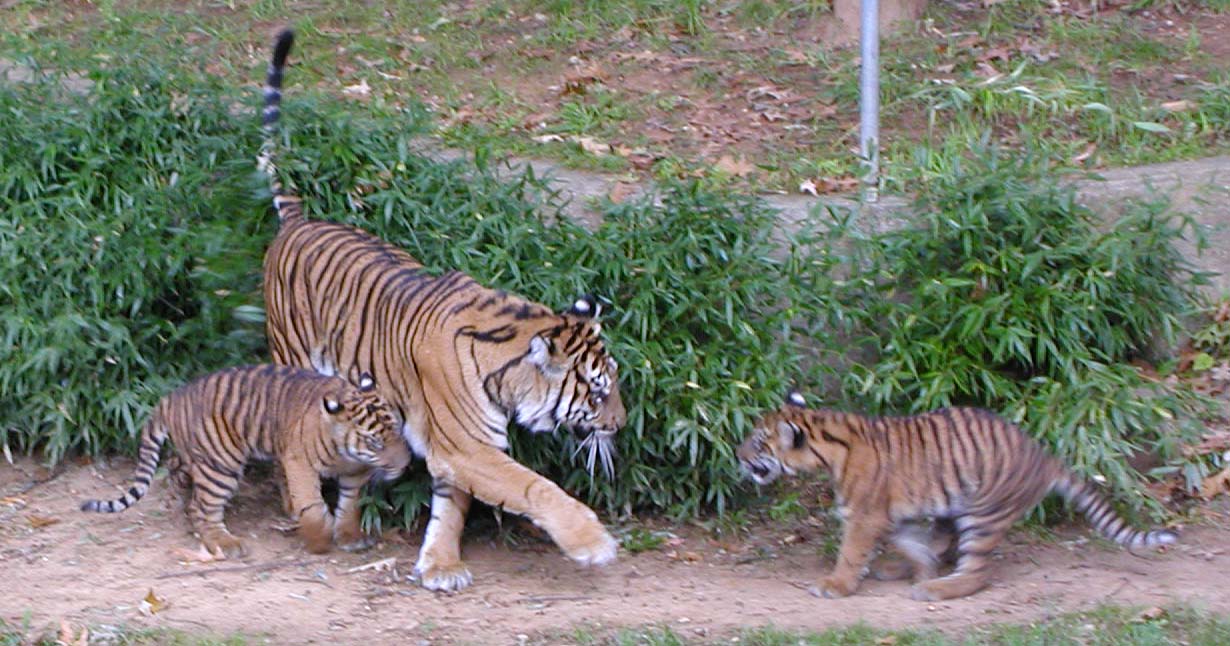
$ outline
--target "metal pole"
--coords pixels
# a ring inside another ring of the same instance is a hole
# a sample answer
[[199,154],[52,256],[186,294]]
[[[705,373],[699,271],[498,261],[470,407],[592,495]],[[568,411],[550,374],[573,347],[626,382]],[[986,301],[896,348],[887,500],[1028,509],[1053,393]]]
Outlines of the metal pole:
[[864,201],[875,203],[878,199],[879,169],[879,67],[878,0],[860,0],[860,42],[861,56],[860,79],[860,152],[865,171],[863,193]]

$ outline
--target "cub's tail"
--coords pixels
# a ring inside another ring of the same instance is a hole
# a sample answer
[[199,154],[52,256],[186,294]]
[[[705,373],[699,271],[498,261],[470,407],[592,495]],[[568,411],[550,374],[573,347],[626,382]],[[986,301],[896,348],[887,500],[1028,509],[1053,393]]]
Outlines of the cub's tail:
[[258,168],[267,175],[273,197],[273,204],[278,215],[279,223],[302,216],[301,201],[298,197],[286,194],[278,176],[274,160],[274,152],[277,147],[277,126],[280,116],[281,91],[284,71],[289,53],[294,41],[293,31],[286,29],[278,34],[275,41],[271,62],[267,72],[264,90],[264,106],[262,112],[262,126],[264,137],[258,161]]
[[1134,528],[1118,515],[1104,497],[1089,483],[1069,472],[1065,468],[1052,485],[1052,490],[1058,492],[1077,510],[1085,516],[1097,531],[1107,538],[1130,550],[1176,544],[1179,535],[1174,531],[1161,529],[1142,531]]
[[161,450],[167,436],[166,428],[162,420],[161,407],[157,407],[142,430],[138,462],[133,484],[122,497],[112,500],[85,500],[80,507],[82,511],[112,513],[123,511],[137,502],[148,492],[152,478],[156,470]]

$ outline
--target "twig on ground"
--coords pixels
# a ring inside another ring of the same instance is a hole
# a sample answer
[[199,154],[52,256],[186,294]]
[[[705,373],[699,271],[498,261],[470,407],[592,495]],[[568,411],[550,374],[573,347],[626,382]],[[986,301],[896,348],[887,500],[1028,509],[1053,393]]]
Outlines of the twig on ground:
[[309,564],[310,560],[301,560],[297,561],[278,561],[243,565],[215,567],[215,568],[166,573],[157,576],[156,579],[182,578],[196,575],[205,576],[210,574],[249,571],[263,571]]

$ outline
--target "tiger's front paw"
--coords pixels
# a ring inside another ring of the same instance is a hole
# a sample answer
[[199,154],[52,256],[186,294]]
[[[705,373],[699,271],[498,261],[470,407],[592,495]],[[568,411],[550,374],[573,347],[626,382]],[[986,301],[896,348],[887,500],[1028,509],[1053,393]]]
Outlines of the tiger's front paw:
[[380,537],[369,535],[364,533],[357,527],[343,527],[339,525],[334,536],[334,542],[340,550],[349,552],[353,552],[365,550],[375,545],[378,541]]
[[599,524],[595,523],[598,527],[589,529],[584,537],[576,541],[570,541],[568,545],[561,545],[569,558],[582,565],[594,565],[601,566],[611,563],[616,559],[618,548],[618,542]]
[[425,565],[420,562],[413,571],[413,577],[417,579],[420,585],[429,590],[445,592],[453,592],[461,590],[471,585],[472,581],[472,575],[466,566],[461,562],[445,565]]
[[337,547],[342,550],[348,552],[354,552],[363,551],[368,549],[375,545],[378,541],[376,537],[365,535],[360,535],[359,537],[347,540],[338,539],[336,543]]
[[821,579],[819,583],[819,590],[822,596],[826,598],[833,599],[845,597],[853,593],[857,587],[857,582],[852,582],[845,579],[834,576],[829,576]]

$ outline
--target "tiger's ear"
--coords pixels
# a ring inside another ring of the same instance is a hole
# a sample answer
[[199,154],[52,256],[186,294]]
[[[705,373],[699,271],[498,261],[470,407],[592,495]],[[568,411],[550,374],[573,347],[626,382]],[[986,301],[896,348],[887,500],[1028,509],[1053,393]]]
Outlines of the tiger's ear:
[[331,415],[335,415],[341,411],[342,409],[340,402],[326,395],[323,399],[323,404],[326,411]]
[[783,420],[778,422],[777,428],[779,444],[783,450],[789,449],[798,450],[804,448],[806,441],[806,436],[802,429],[793,424]]
[[551,343],[540,335],[536,335],[530,339],[529,351],[525,358],[526,361],[531,364],[543,369],[547,368],[551,362]]
[[798,407],[806,407],[806,400],[802,393],[795,389],[791,389],[788,394],[786,399],[786,403],[791,406]]
[[376,383],[373,377],[368,372],[362,372],[359,377],[357,386],[360,392],[367,392],[372,391],[375,387]]
[[577,316],[588,318],[598,318],[601,313],[601,304],[593,295],[585,295],[578,298],[572,305],[567,313]]

